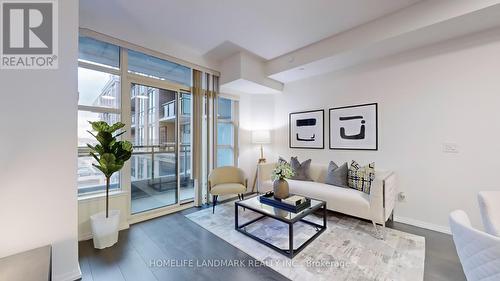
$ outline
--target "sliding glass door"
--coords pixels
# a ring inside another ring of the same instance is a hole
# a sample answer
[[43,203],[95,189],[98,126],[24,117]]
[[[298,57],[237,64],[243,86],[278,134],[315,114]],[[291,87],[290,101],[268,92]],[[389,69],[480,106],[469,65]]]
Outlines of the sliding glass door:
[[188,201],[192,201],[194,196],[194,188],[191,173],[191,106],[189,93],[183,93],[176,89],[160,88],[137,83],[131,83],[131,95],[130,108],[131,124],[130,137],[135,148],[131,161],[131,213],[135,214],[179,204]]
[[192,102],[191,93],[181,92],[179,98],[179,166],[180,188],[180,199],[181,203],[189,202],[194,200],[194,182],[192,172],[192,120]]

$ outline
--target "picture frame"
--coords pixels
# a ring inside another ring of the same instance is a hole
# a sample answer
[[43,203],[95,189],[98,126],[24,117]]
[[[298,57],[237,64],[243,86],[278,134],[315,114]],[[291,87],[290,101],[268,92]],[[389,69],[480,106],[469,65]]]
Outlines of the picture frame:
[[289,113],[289,148],[308,149],[324,149],[324,121],[325,109],[320,109],[318,110],[314,110]]
[[364,104],[332,108],[329,109],[329,148],[333,150],[365,150],[378,151],[378,103],[370,103]]

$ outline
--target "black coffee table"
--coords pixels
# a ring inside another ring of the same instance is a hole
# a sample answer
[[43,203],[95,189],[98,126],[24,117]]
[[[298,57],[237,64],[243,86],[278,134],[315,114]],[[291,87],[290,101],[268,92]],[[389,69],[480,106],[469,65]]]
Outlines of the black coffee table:
[[[305,248],[310,243],[320,235],[327,228],[326,215],[326,202],[314,199],[311,199],[311,207],[297,213],[285,211],[260,202],[258,196],[244,200],[235,202],[235,229],[241,233],[265,245],[290,258],[292,258]],[[271,218],[288,224],[289,232],[288,238],[289,242],[289,246],[288,249],[282,249],[261,238],[254,235],[246,231],[246,227],[264,218]],[[316,233],[297,248],[294,248],[293,238],[294,236],[294,224],[298,222],[303,222],[315,228]],[[247,209],[260,214],[261,216],[239,225],[239,209],[241,208]],[[322,225],[303,219],[312,214],[316,211],[322,209],[323,225]]]

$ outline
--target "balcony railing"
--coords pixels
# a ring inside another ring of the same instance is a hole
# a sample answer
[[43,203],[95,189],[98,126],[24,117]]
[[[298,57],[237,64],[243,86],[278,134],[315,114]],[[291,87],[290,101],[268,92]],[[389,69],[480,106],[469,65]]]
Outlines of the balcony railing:
[[[131,164],[132,199],[133,199],[135,194],[140,193],[145,188],[150,188],[157,192],[161,192],[177,188],[177,177],[179,177],[180,185],[182,187],[192,186],[191,171],[191,144],[181,144],[179,147],[179,157],[177,158],[175,143],[167,143],[162,145],[134,146],[134,151],[130,160]],[[78,149],[79,164],[78,171],[78,182],[79,194],[101,191],[105,188],[104,178],[101,172],[91,165],[95,162],[89,154],[89,148],[82,147]],[[112,188],[119,188],[119,173],[116,173],[112,181]]]
[[175,117],[176,114],[175,101],[171,101],[164,104],[163,103],[164,111],[164,119],[169,119]]
[[[146,161],[150,164],[140,163],[132,163],[132,179],[141,180],[147,179],[152,182],[166,178],[175,177],[177,174],[177,162],[179,162],[179,176],[184,177],[190,177],[191,148],[191,144],[181,144],[179,151],[179,160],[176,159],[176,143],[167,143],[162,145],[134,146],[134,151],[131,157],[140,158],[143,162]],[[142,168],[138,168],[140,164]],[[133,170],[137,168],[137,171]],[[140,172],[139,169],[143,169]]]
[[[181,116],[186,116],[191,114],[191,100],[190,96],[186,95],[183,95],[180,99],[180,107],[181,113],[180,111]],[[168,119],[172,118],[176,116],[176,104],[175,100],[172,100],[162,105],[164,110],[164,115],[163,119]]]

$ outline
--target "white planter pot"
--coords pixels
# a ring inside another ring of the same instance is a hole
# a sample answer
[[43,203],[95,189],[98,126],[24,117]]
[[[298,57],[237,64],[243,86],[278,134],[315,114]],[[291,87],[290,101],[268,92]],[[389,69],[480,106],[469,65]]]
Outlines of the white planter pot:
[[120,210],[109,210],[109,215],[107,219],[105,212],[101,212],[91,216],[90,219],[93,238],[94,248],[101,249],[109,247],[115,244],[118,240],[118,236],[120,217]]

